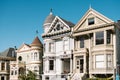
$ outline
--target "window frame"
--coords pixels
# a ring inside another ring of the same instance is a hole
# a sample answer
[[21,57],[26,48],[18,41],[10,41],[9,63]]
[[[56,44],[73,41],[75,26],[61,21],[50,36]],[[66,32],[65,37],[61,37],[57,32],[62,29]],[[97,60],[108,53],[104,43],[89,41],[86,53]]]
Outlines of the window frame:
[[106,41],[107,39],[106,43],[109,44],[111,43],[111,31],[109,30],[107,30],[106,36],[107,34]]
[[[49,61],[49,70],[52,71],[54,70],[54,60],[50,60]],[[50,62],[52,61],[52,63]]]
[[[96,32],[95,35],[95,45],[100,45],[104,44],[105,40],[104,42],[105,38],[104,40],[104,31],[98,31],[100,32]],[[101,35],[101,33],[102,33],[102,34]]]
[[93,16],[92,18],[88,18],[88,25],[92,25],[95,24],[95,18]]
[[2,62],[1,65],[1,70],[4,71],[5,69],[5,62]]
[[63,48],[64,46],[64,51],[69,50],[69,42],[67,38],[65,41],[64,39]]
[[80,37],[79,42],[80,40],[80,48],[84,48],[85,46],[85,38],[84,37]]
[[[105,64],[105,58],[104,58],[105,57],[104,54],[98,54],[98,55],[95,55],[95,67],[97,69],[105,68],[105,65],[104,64]],[[98,63],[102,64],[102,67],[101,66],[98,67],[97,65]],[[97,56],[99,56],[99,57],[102,56],[103,58],[97,58]],[[98,61],[97,59],[99,59]],[[101,59],[101,60],[100,60]]]
[[53,43],[49,43],[49,52],[54,52],[54,43],[52,42]]

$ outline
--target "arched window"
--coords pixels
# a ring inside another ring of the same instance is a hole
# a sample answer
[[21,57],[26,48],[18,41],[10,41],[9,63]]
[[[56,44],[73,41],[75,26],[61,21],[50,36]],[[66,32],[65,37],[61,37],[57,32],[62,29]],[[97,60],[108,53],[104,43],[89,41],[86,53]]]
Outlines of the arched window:
[[60,24],[57,24],[56,30],[57,29],[59,32],[60,28]]
[[22,61],[22,57],[20,55],[18,58],[19,61]]
[[37,60],[37,52],[35,52],[34,55],[34,60]]

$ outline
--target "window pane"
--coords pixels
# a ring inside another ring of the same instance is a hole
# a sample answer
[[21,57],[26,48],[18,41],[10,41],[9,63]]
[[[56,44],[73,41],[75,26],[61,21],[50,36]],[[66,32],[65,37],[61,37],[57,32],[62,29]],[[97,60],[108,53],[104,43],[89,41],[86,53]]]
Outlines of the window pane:
[[95,62],[96,68],[105,68],[104,61],[104,55],[96,55],[95,60],[96,58]]
[[5,63],[1,63],[1,70],[5,70]]
[[65,40],[64,43],[64,50],[69,50],[68,44],[68,40]]
[[80,38],[80,48],[84,48],[84,38]]
[[104,62],[96,62],[96,68],[104,68]]
[[100,44],[104,44],[104,32],[103,31],[101,32],[96,32],[96,45]]
[[54,52],[54,45],[55,44],[51,43],[49,45],[49,50],[50,52]]
[[107,66],[108,68],[112,68],[112,56],[113,55],[109,54],[107,56]]
[[94,24],[94,18],[90,18],[89,20],[88,18],[88,25],[90,25]]
[[53,70],[54,68],[54,61],[53,60],[49,60],[49,70]]
[[104,61],[104,55],[96,55],[96,61]]
[[110,44],[111,40],[111,32],[109,31],[107,31],[107,44]]

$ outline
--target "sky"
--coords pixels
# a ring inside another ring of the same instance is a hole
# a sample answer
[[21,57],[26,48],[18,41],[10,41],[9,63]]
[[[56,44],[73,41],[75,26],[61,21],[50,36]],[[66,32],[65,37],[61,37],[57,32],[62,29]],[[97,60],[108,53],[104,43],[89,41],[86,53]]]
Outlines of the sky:
[[[1,52],[10,47],[14,47],[15,45],[18,49],[23,43],[30,44],[31,44],[33,40],[37,35],[43,43],[43,40],[41,36],[41,35],[43,32],[43,24],[45,20],[45,18],[49,15],[50,11],[51,7],[52,8],[53,14],[57,16],[59,16],[66,20],[73,22],[75,24],[79,21],[89,8],[91,4],[91,7],[105,16],[111,19],[116,22],[118,21],[116,20],[120,20],[120,0],[0,0],[0,52]],[[39,33],[37,34],[36,35],[36,31],[37,29]]]

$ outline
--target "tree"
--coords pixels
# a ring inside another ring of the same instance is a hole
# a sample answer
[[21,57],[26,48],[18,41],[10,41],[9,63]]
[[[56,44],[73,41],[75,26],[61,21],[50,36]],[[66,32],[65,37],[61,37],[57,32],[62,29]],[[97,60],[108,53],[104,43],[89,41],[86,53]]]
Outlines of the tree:
[[19,80],[36,80],[36,74],[33,72],[29,70],[28,69],[28,74],[20,74],[19,76]]

